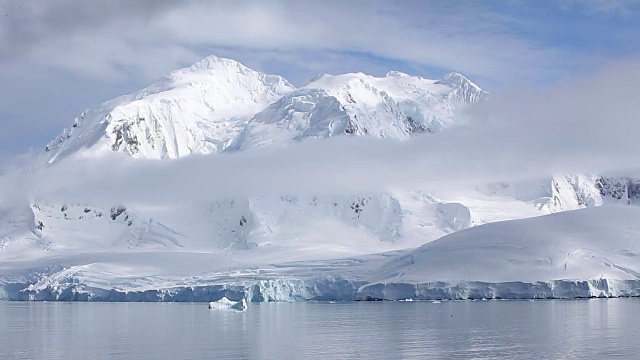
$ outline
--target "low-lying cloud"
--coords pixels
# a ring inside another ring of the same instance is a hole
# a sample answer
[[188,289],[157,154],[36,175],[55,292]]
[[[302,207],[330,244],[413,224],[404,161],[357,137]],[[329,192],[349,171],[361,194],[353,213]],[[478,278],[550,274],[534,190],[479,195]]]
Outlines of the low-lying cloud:
[[588,79],[567,82],[545,90],[529,91],[514,91],[470,110],[468,125],[450,129],[438,134],[420,136],[404,141],[345,136],[329,139],[317,139],[282,147],[276,146],[220,155],[194,156],[170,161],[138,160],[117,154],[96,158],[80,155],[66,159],[47,169],[15,175],[13,179],[29,197],[69,202],[163,204],[204,201],[222,197],[286,194],[353,194],[398,188],[418,188],[467,186],[495,181],[521,180],[561,173],[636,171],[638,163],[640,124],[638,120],[640,105],[636,98],[637,86],[640,82],[640,61],[631,61],[617,64]]

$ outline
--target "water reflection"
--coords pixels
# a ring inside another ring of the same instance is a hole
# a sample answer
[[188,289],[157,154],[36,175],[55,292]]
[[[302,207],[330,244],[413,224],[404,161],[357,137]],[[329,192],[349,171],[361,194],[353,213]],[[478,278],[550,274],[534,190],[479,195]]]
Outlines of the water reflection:
[[640,342],[635,341],[634,336],[640,328],[640,299],[595,300],[571,301],[477,301],[430,303],[425,302],[325,303],[286,303],[252,304],[246,313],[209,310],[205,304],[109,303],[0,303],[0,359],[74,359],[133,358],[170,359],[180,358],[206,359],[393,358],[429,358],[526,359],[535,358],[558,359],[608,358],[614,356],[633,359],[640,351]]

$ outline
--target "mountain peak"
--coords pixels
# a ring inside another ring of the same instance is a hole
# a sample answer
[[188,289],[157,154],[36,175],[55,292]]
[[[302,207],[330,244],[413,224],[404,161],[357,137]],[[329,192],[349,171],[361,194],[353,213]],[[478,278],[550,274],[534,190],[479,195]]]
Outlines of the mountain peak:
[[207,69],[211,70],[220,67],[234,67],[240,69],[248,69],[248,68],[236,60],[220,57],[213,55],[209,55],[201,60],[197,61],[188,68],[192,71],[197,71],[201,69]]
[[481,89],[481,88],[463,75],[456,72],[452,72],[445,75],[442,79],[435,82],[435,84],[445,85],[455,88],[450,94],[450,99],[456,101],[461,101],[467,103],[474,103],[487,98],[489,94]]
[[[295,87],[285,79],[277,75],[268,75],[254,70],[235,60],[214,55],[210,55],[196,62],[189,67],[173,71],[168,77],[169,82],[178,81],[183,78],[192,76],[187,74],[213,73],[218,77],[224,74],[234,76],[237,74],[259,78],[267,83],[279,85],[293,89]],[[226,80],[219,78],[215,80]]]
[[323,77],[330,76],[332,76],[326,73],[319,73],[304,83],[303,87],[316,81],[323,78]]
[[453,86],[468,86],[479,89],[480,91],[480,87],[476,84],[463,75],[457,72],[451,72],[445,75],[444,75],[442,79],[437,81],[436,84],[443,84]]
[[392,70],[393,71],[389,71],[386,75],[388,77],[406,77],[411,76],[403,72]]

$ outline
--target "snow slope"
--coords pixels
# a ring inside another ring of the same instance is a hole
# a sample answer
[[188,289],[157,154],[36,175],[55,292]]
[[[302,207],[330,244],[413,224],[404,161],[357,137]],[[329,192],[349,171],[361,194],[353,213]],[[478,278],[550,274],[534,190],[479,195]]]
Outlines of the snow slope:
[[283,95],[293,90],[293,86],[280,76],[263,74],[250,69],[233,60],[210,56],[187,68],[176,70],[155,84],[137,92],[108,101],[95,108],[86,111],[76,118],[72,127],[64,130],[62,134],[46,146],[45,153],[41,156],[40,163],[52,163],[72,153],[88,148],[93,152],[116,151],[125,153],[137,158],[155,159],[176,158],[195,153],[202,154],[221,152],[241,130],[249,118]]
[[564,212],[533,218],[493,223],[457,232],[426,244],[386,264],[382,269],[381,281],[396,282],[463,281],[503,282],[510,281],[534,282],[561,279],[579,280],[584,279],[598,279],[634,280],[640,277],[640,207],[608,206]]
[[360,73],[339,75],[335,76],[323,74],[303,87],[288,94],[255,116],[230,149],[243,149],[272,143],[283,144],[308,138],[325,138],[344,134],[373,136],[382,138],[405,139],[416,133],[434,133],[460,122],[460,112],[465,106],[486,99],[489,95],[462,75],[456,73],[448,74],[441,80],[430,80],[393,71],[380,78]]
[[435,296],[450,298],[484,297],[489,298],[528,298],[614,296],[640,296],[640,210],[636,207],[608,206],[559,213],[540,217],[489,224],[458,232],[429,243],[395,258],[381,266],[369,285],[362,290],[363,296],[391,299],[395,297],[428,298]]

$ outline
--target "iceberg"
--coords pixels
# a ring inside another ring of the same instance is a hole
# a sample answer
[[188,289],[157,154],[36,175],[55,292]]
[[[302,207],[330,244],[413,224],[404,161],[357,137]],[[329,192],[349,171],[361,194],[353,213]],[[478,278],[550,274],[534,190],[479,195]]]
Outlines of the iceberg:
[[218,310],[230,309],[240,311],[244,311],[248,308],[247,302],[245,298],[243,298],[239,301],[233,301],[223,296],[219,301],[209,302],[209,309],[220,309]]

